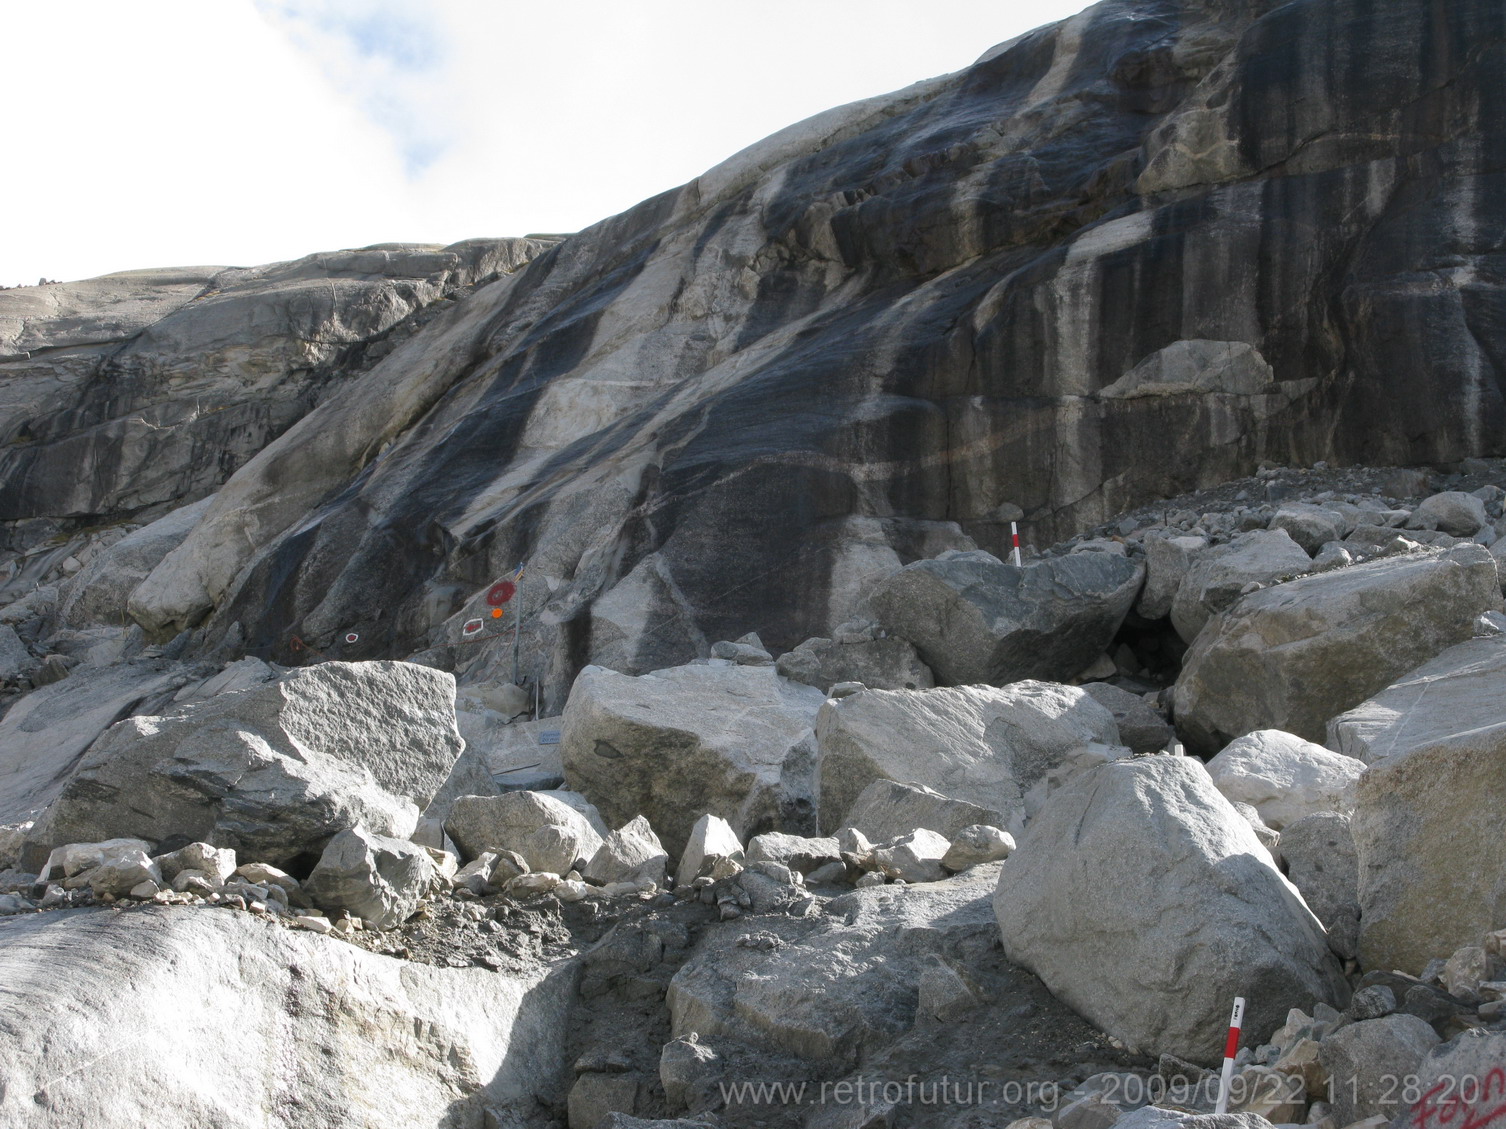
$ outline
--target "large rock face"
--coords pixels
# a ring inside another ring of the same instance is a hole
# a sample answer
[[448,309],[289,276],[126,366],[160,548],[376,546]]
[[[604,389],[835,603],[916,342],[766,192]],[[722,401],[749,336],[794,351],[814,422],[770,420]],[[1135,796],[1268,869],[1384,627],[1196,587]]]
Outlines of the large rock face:
[[392,344],[377,341],[417,311],[478,280],[519,266],[544,245],[517,240],[477,240],[451,247],[393,245],[312,255],[293,262],[244,269],[212,267],[133,271],[86,281],[0,292],[0,481],[0,521],[116,514],[209,492],[327,395],[323,386],[340,371],[360,370],[368,345],[378,355]]
[[[197,529],[137,594],[133,613],[164,634],[209,616],[206,646],[239,621],[259,653],[294,660],[294,635],[317,647],[356,633],[355,655],[401,655],[454,639],[462,599],[527,558],[525,646],[559,708],[571,675],[594,659],[634,672],[672,665],[753,628],[779,651],[851,617],[856,581],[970,541],[1002,558],[1012,515],[1038,545],[1144,500],[1247,474],[1259,461],[1444,462],[1500,449],[1506,416],[1497,376],[1502,347],[1495,251],[1502,235],[1502,8],[1492,0],[1208,4],[1200,0],[1112,0],[999,47],[968,69],[794,125],[687,184],[577,235],[472,295],[309,413],[236,472]],[[75,463],[29,443],[5,449],[28,506],[91,513],[215,480],[228,438],[232,468],[303,409],[254,401],[247,439],[234,409],[195,418],[177,390],[168,412],[145,394],[90,424],[140,437],[109,445],[125,467],[183,466],[189,435],[214,472],[174,471],[169,485],[93,469],[75,486]],[[6,436],[67,433],[82,376],[37,369],[55,350],[7,366]],[[209,305],[207,271],[168,284],[179,322]],[[961,528],[948,545],[931,538],[945,522]]]
[[76,670],[65,679],[39,688],[17,701],[0,722],[0,823],[13,822],[37,813],[53,801],[74,772],[86,750],[113,724],[141,709],[149,713],[169,706],[175,693],[195,679],[195,672],[181,664],[158,658]]
[[361,823],[376,834],[405,837],[414,831],[420,813],[443,783],[463,747],[454,720],[454,676],[410,663],[326,663],[289,672],[277,681],[182,706],[161,716],[131,717],[115,726],[90,748],[30,835],[41,846],[129,837],[143,838],[167,849],[195,840],[233,848],[243,857],[279,864],[323,845],[335,833]]
[[1502,709],[1502,689],[1506,682],[1506,638],[1472,640],[1450,649],[1332,723],[1332,743],[1369,765],[1360,780],[1353,832],[1359,858],[1360,956],[1365,966],[1419,973],[1430,959],[1446,957],[1463,945],[1476,944],[1485,931],[1506,927],[1506,846],[1500,833],[1502,804],[1506,801],[1506,716]]
[[0,1122],[14,1129],[52,1129],[57,1126],[261,1129],[273,1124],[294,1129],[376,1129],[396,1124],[437,1128],[481,1125],[485,1110],[528,1109],[537,1098],[558,1100],[566,1017],[576,978],[568,968],[545,976],[500,976],[484,968],[442,969],[377,956],[338,941],[278,928],[246,915],[219,911],[149,907],[130,912],[76,910],[0,920]]
[[699,816],[708,812],[727,820],[742,839],[767,829],[814,834],[816,825],[817,753],[812,727],[824,696],[815,688],[782,680],[770,666],[709,665],[674,668],[635,678],[600,668],[586,669],[576,683],[562,718],[561,743],[567,785],[592,801],[611,825],[618,826],[645,814],[673,856],[679,857]]
[[127,622],[126,604],[131,593],[169,552],[181,544],[208,507],[211,501],[206,499],[177,509],[129,534],[91,559],[60,591],[58,618],[63,627],[82,628],[95,624],[121,625]]
[[1189,757],[1153,756],[1106,764],[1069,784],[1052,797],[1003,868],[994,901],[1007,957],[1039,974],[1053,992],[1101,1029],[1150,1054],[1171,1053],[1196,1062],[1217,1061],[1224,1043],[1230,999],[1242,994],[1249,1002],[1244,1031],[1262,1043],[1292,1008],[1309,1006],[1314,999],[1339,1002],[1348,991],[1319,924],[1291,885],[1277,872],[1253,831],[1211,784],[1202,766]]
[[821,752],[820,819],[826,833],[835,831],[861,793],[877,778],[920,784],[954,798],[1000,812],[1011,832],[1022,829],[1025,811],[1022,796],[1072,750],[1092,742],[1117,744],[1117,729],[1111,713],[1080,688],[1026,680],[1006,687],[973,686],[915,691],[869,691],[824,703],[815,724]]
[[1414,667],[1472,636],[1479,613],[1499,606],[1500,588],[1494,561],[1482,546],[1464,545],[1445,551],[1413,554],[1299,579],[1248,594],[1210,623],[1187,654],[1171,696],[1178,730],[1193,748],[1211,753],[1236,737],[1261,729],[1281,729],[1313,742],[1323,741],[1329,719],[1356,705]]

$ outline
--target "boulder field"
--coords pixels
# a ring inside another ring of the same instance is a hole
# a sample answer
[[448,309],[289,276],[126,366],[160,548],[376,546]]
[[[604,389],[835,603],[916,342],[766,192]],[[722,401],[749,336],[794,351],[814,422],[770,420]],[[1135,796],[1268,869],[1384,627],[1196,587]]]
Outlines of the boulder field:
[[[89,660],[18,697],[7,719],[58,716],[47,696],[138,670],[164,687],[113,724],[87,711],[58,723],[73,742],[46,758],[13,755],[6,799],[25,817],[0,829],[0,953],[17,1014],[61,1013],[61,1035],[40,1044],[23,1020],[0,1029],[0,1059],[48,1116],[127,1125],[135,1106],[63,1064],[102,1053],[112,1016],[146,1012],[135,1053],[163,1057],[184,1117],[265,1125],[226,1095],[250,1093],[289,1123],[370,1125],[371,1081],[394,1054],[392,1107],[420,1123],[565,1125],[569,1129],[713,1116],[750,1127],[770,1110],[735,1085],[748,1075],[851,1089],[874,1072],[957,1073],[983,1053],[1021,1080],[1006,1112],[1067,1129],[1212,1108],[1231,999],[1247,998],[1232,1110],[1259,1125],[1402,1117],[1386,1078],[1439,1070],[1506,1027],[1506,920],[1497,847],[1506,634],[1494,545],[1506,489],[1472,486],[1484,518],[1468,540],[1416,526],[1430,501],[1369,493],[1395,470],[1281,471],[1149,512],[1125,514],[1023,565],[941,549],[927,598],[939,609],[912,638],[862,615],[779,656],[750,633],[687,664],[638,675],[587,666],[555,719],[516,685],[402,660],[194,663],[147,646],[123,663]],[[1392,536],[1329,541],[1220,601],[1186,647],[1174,611],[1184,586],[1206,594],[1209,578],[1296,503],[1335,515],[1329,528],[1376,514]],[[938,646],[969,670],[997,663],[1042,675],[996,684],[893,686]],[[1212,662],[1242,662],[1247,676],[1216,699],[1246,718],[1221,746],[1190,686]],[[987,580],[1011,574],[1090,576],[1072,562],[1114,561],[1134,581],[1108,608],[1095,592]],[[242,1081],[244,1059],[341,1044],[359,1030],[364,1050],[321,1068]],[[220,996],[255,975],[257,1021],[217,1035]],[[979,608],[996,624],[1062,621],[1075,648],[1039,653],[1030,634],[980,627]],[[165,966],[196,1002],[168,1013],[156,1000]],[[850,663],[835,651],[878,644],[902,662]],[[1264,616],[1300,627],[1251,637],[1231,628]],[[779,1125],[817,1124],[797,1100],[777,1101]],[[1286,728],[1301,698],[1324,746]],[[1153,582],[1170,588],[1156,620],[1136,612]],[[823,665],[876,675],[819,687]],[[1506,474],[1506,464],[1481,463],[1446,485]],[[1255,484],[1308,501],[1251,504]],[[889,1107],[941,1126],[936,1110],[895,1101]],[[1312,680],[1314,646],[1339,675]],[[891,595],[912,564],[873,583]],[[19,619],[18,640],[49,626]],[[1054,681],[1066,653],[1078,674]]]

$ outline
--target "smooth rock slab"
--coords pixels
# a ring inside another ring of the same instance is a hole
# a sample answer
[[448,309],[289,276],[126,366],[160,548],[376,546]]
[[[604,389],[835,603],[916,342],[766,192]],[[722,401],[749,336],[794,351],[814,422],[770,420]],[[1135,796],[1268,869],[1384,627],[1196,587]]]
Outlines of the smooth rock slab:
[[[505,1108],[561,1099],[565,1028],[576,982],[572,969],[499,975],[486,969],[444,969],[370,954],[353,945],[265,923],[247,914],[206,908],[150,907],[130,911],[63,911],[4,920],[0,928],[0,1122],[10,1129],[141,1129],[268,1129],[387,1129],[394,1124],[424,1129],[479,1124],[485,1107]],[[150,1085],[121,1084],[130,1078],[151,1080]]]
[[1323,740],[1328,721],[1381,690],[1403,674],[1471,636],[1479,613],[1500,606],[1500,586],[1494,562],[1481,546],[1471,545],[1380,560],[1325,574],[1304,577],[1242,597],[1201,634],[1187,654],[1171,698],[1178,731],[1191,749],[1211,754],[1235,738],[1258,729],[1278,728],[1314,742]]
[[181,706],[161,716],[132,717],[114,726],[91,748],[31,834],[41,845],[137,836],[167,848],[198,841],[235,849],[240,857],[280,864],[323,846],[332,834],[361,823],[374,833],[406,838],[463,749],[454,718],[454,676],[408,663],[383,661],[363,663],[330,662],[287,672],[274,682]]
[[828,834],[836,829],[864,789],[878,778],[913,783],[1002,814],[1000,826],[1015,833],[1023,828],[1024,808],[1022,793],[1060,764],[1069,751],[1094,742],[1117,744],[1118,732],[1111,713],[1079,688],[1027,680],[1004,687],[973,686],[915,691],[868,691],[823,704],[816,723],[821,752],[821,822]]
[[1491,930],[1506,927],[1506,837],[1502,833],[1503,800],[1506,796],[1506,637],[1471,640],[1447,650],[1332,722],[1330,744],[1365,761],[1352,827],[1359,858],[1360,958],[1365,967],[1420,973],[1430,959],[1443,958]]
[[64,626],[77,628],[95,624],[119,625],[126,621],[126,604],[131,592],[141,583],[171,550],[181,544],[212,502],[212,498],[205,498],[190,505],[181,507],[134,531],[96,555],[60,589],[59,619]]
[[1213,786],[1202,766],[1189,757],[1153,756],[1107,763],[1065,786],[1053,796],[1003,867],[994,902],[1006,955],[1039,975],[1053,993],[1101,1029],[1152,1056],[1167,1052],[1198,1063],[1213,1063],[1221,1057],[1231,998],[1247,997],[1246,1040],[1263,1043],[1292,1007],[1310,1007],[1313,999],[1344,1003],[1348,990],[1319,924],[1291,885],[1277,872],[1253,831]]
[[588,666],[575,681],[563,714],[561,744],[567,784],[588,797],[611,824],[618,825],[645,814],[672,855],[682,852],[696,820],[707,811],[727,820],[741,838],[767,830],[815,832],[816,743],[811,729],[825,696],[817,689],[781,679],[770,666],[680,666],[637,677]]
[[1005,684],[1025,679],[1068,679],[1080,673],[1109,645],[1139,591],[1144,577],[1144,564],[1106,553],[1077,553],[1014,567],[983,551],[951,550],[934,559],[914,562],[881,582],[870,596],[870,605],[881,624],[892,633],[912,642],[942,685]]

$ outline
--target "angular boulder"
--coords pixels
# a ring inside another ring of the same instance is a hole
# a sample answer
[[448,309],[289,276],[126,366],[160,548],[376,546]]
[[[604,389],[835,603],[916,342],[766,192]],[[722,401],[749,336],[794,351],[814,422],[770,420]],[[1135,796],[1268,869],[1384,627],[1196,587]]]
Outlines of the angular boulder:
[[372,834],[358,827],[340,832],[331,840],[303,886],[305,894],[325,910],[345,910],[378,930],[390,929],[405,922],[439,880],[439,871],[426,849],[407,841]]
[[1107,683],[1093,682],[1082,685],[1084,691],[1111,712],[1116,723],[1119,742],[1135,753],[1154,753],[1165,749],[1175,736],[1175,730],[1162,714],[1141,696]]
[[1002,685],[1024,679],[1069,679],[1088,667],[1108,646],[1141,588],[1144,565],[1109,553],[1085,552],[1041,560],[1016,568],[983,551],[952,551],[907,566],[883,580],[869,597],[873,613],[887,630],[911,642],[942,684],[958,686],[977,684]]
[[[735,1039],[762,1051],[822,1062],[849,1061],[862,1051],[887,1047],[914,1022],[917,1003],[916,983],[935,957],[948,953],[983,953],[991,950],[995,933],[987,896],[997,878],[997,864],[982,866],[947,881],[916,886],[896,898],[894,888],[880,885],[851,892],[829,902],[824,917],[771,919],[763,926],[780,939],[770,951],[746,946],[737,930],[704,930],[693,954],[671,981],[667,998],[675,1038],[695,1033],[718,1046]],[[1065,1008],[1046,998],[1041,1009],[1053,1022],[1075,1022]],[[845,922],[843,929],[830,928],[832,919]]]
[[647,819],[638,816],[607,836],[589,860],[583,876],[587,881],[601,885],[619,882],[651,882],[661,887],[665,884],[668,855]]
[[1406,528],[1416,530],[1436,530],[1455,537],[1470,538],[1489,522],[1489,518],[1483,501],[1471,494],[1460,491],[1448,491],[1427,497],[1412,513],[1405,523]]
[[1506,1103],[1506,1031],[1476,1029],[1463,1031],[1457,1038],[1433,1047],[1416,1068],[1416,1085],[1408,1088],[1419,1096],[1415,1103],[1402,1105],[1391,1121],[1391,1129],[1445,1129],[1499,1126]]
[[469,796],[456,799],[444,828],[467,861],[486,853],[516,852],[532,870],[566,875],[579,860],[592,860],[605,840],[585,815],[555,796],[539,792],[519,791],[493,796]]
[[766,830],[815,833],[816,743],[811,729],[825,696],[819,690],[780,678],[772,667],[703,665],[671,668],[636,677],[588,666],[575,681],[562,718],[561,748],[567,784],[588,797],[610,823],[619,825],[640,814],[647,816],[672,854],[682,852],[695,821],[708,810],[726,819],[741,838]]
[[1191,644],[1212,616],[1234,604],[1249,583],[1268,584],[1277,579],[1307,572],[1311,565],[1310,557],[1284,529],[1250,531],[1223,545],[1210,548],[1198,554],[1179,586],[1170,611],[1171,622],[1183,641]]
[[0,683],[17,683],[37,671],[42,665],[41,660],[32,655],[26,645],[11,626],[0,623]]
[[273,682],[181,706],[161,716],[132,717],[115,725],[92,746],[33,830],[32,841],[47,844],[130,836],[151,840],[166,848],[198,841],[235,849],[240,856],[280,864],[324,845],[332,834],[360,823],[376,834],[405,838],[414,831],[420,813],[448,775],[463,746],[454,719],[454,677],[447,673],[404,662],[381,661],[360,663],[330,662],[289,671]]
[[160,870],[144,851],[136,849],[120,851],[84,873],[90,888],[96,895],[120,897],[130,893],[137,887],[145,883],[160,888],[163,884],[163,877]]
[[152,845],[140,839],[120,838],[100,842],[88,843],[69,843],[53,848],[39,872],[38,880],[44,883],[74,877],[107,864],[113,864],[142,853],[150,854]]
[[207,843],[198,842],[153,859],[159,866],[165,880],[170,883],[183,871],[187,870],[210,876],[216,881],[223,883],[237,870],[236,853],[231,849],[217,848]]
[[1060,763],[1069,751],[1091,743],[1117,744],[1118,733],[1111,713],[1080,688],[1028,680],[1003,687],[973,686],[915,691],[867,691],[823,704],[815,726],[821,749],[821,822],[827,833],[834,831],[864,789],[878,778],[915,783],[1001,814],[1005,830],[1018,831],[1024,826],[1023,793]]
[[676,881],[681,884],[688,884],[701,875],[709,864],[722,857],[740,861],[745,857],[743,845],[736,833],[726,821],[709,813],[700,817],[693,826],[676,870]]
[[891,636],[885,638],[844,642],[823,638],[810,638],[778,658],[775,665],[780,676],[829,692],[834,685],[844,682],[857,682],[874,689],[925,689],[934,686],[932,671],[920,658],[914,646],[905,639]]
[[1244,1028],[1251,1042],[1264,1042],[1292,1007],[1310,1007],[1314,999],[1343,1004],[1348,989],[1318,923],[1292,886],[1277,872],[1253,831],[1215,788],[1201,765],[1190,757],[1152,756],[1105,764],[1062,788],[1039,814],[1015,852],[1004,863],[994,902],[1006,956],[1039,975],[1052,992],[1097,1026],[1141,1051],[1210,1064],[1221,1057],[1230,999],[1239,994],[1250,1000]]
[[1344,514],[1330,508],[1299,502],[1290,502],[1280,505],[1271,519],[1269,528],[1284,530],[1308,555],[1314,555],[1327,543],[1341,540],[1353,527],[1353,522],[1347,520]]
[[942,866],[951,872],[960,872],[980,864],[1007,858],[1017,848],[1013,837],[999,828],[986,825],[978,824],[963,828],[954,836],[950,836],[951,845],[941,860]]
[[1326,574],[1307,576],[1242,597],[1201,634],[1187,654],[1171,698],[1177,729],[1191,749],[1211,754],[1235,738],[1259,729],[1277,728],[1314,742],[1323,740],[1327,722],[1447,648],[1471,638],[1478,614],[1500,606],[1500,584],[1492,557],[1479,545],[1463,545],[1444,551],[1428,551],[1375,561]]
[[747,862],[775,862],[805,876],[830,863],[840,863],[840,846],[834,837],[812,837],[796,836],[778,832],[769,832],[754,837],[749,843],[746,855]]
[[1230,800],[1249,804],[1256,809],[1265,824],[1278,831],[1304,817],[1319,812],[1353,812],[1357,780],[1365,768],[1362,762],[1277,729],[1259,730],[1234,740],[1208,762],[1207,769],[1216,787]]
[[0,870],[10,869],[18,863],[27,835],[31,831],[32,823],[28,822],[0,825]]
[[[102,667],[80,666],[62,680],[36,689],[14,702],[0,721],[0,823],[32,818],[56,798],[92,744],[118,720],[140,709],[149,713],[168,704],[177,690],[196,679],[192,668],[156,657]],[[56,843],[47,843],[39,851],[42,860]],[[101,838],[91,834],[79,838]],[[28,865],[39,865],[35,858]]]
[[940,881],[948,876],[941,864],[950,847],[949,840],[935,832],[921,828],[876,845],[872,856],[875,870],[889,878],[911,883]]
[[925,829],[951,840],[966,828],[979,824],[998,826],[1003,818],[998,811],[946,796],[932,789],[915,784],[879,778],[862,791],[846,814],[841,826],[855,828],[875,843],[892,839],[918,829]]
[[1358,898],[1358,864],[1349,815],[1332,812],[1317,812],[1288,825],[1281,833],[1277,849],[1287,877],[1298,888],[1307,904],[1327,931],[1330,948],[1341,957],[1351,960],[1357,956],[1360,913]]
[[1416,1077],[1420,1064],[1441,1040],[1430,1024],[1411,1014],[1394,1014],[1349,1024],[1325,1037],[1319,1049],[1318,1060],[1336,1084],[1332,1087],[1334,1124],[1350,1125],[1370,1117],[1394,1115],[1403,1089],[1412,1090],[1402,1080]]
[[1359,858],[1360,960],[1368,967],[1420,973],[1427,962],[1478,941],[1483,933],[1506,926],[1506,836],[1501,835],[1501,814],[1506,805],[1506,712],[1502,705],[1506,674],[1506,636],[1472,640],[1451,648],[1332,722],[1330,745],[1361,758],[1368,766],[1360,781],[1352,828]]
[[1144,586],[1134,605],[1134,611],[1144,619],[1151,620],[1162,619],[1169,615],[1179,587],[1190,569],[1194,556],[1208,547],[1208,539],[1198,536],[1146,537],[1143,545],[1146,556],[1146,578]]

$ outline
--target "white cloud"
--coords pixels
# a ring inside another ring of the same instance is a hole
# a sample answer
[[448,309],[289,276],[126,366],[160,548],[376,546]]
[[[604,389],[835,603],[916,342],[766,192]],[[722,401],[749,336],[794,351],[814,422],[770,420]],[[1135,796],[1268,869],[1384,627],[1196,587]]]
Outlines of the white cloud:
[[689,0],[189,0],[72,0],[67,4],[5,4],[0,13],[13,106],[26,105],[7,131],[11,160],[0,187],[0,283],[83,277],[120,269],[190,263],[258,264],[334,247],[400,240],[447,242],[471,236],[575,230],[689,179],[745,145],[814,112],[964,66],[996,42],[1081,8],[1084,0],[1044,0],[1030,7],[979,0],[769,0],[754,6]]

